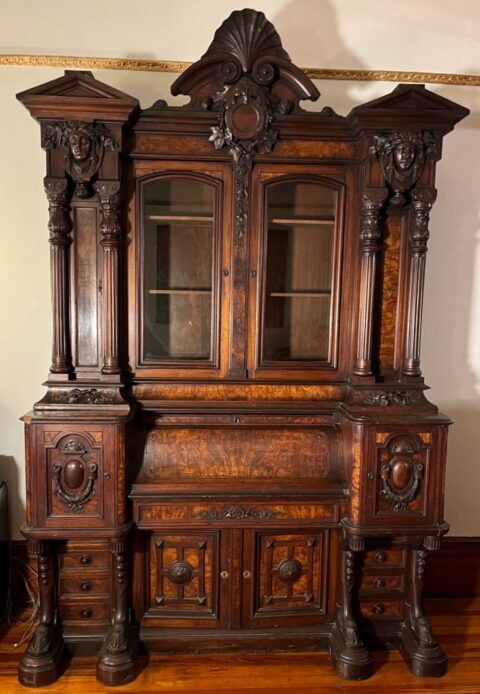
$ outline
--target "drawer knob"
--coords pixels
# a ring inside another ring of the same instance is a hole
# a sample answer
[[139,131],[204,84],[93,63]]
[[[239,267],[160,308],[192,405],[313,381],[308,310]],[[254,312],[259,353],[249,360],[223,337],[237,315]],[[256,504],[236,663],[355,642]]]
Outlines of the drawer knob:
[[88,592],[91,590],[91,586],[88,582],[84,581],[80,584],[80,587],[83,592]]
[[92,563],[92,557],[89,555],[82,555],[80,558],[80,563],[83,565],[88,565]]
[[224,570],[222,571],[221,571],[220,575],[222,579],[226,579],[230,576],[229,575],[228,571]]
[[384,605],[380,603],[376,603],[373,608],[374,613],[378,615],[380,615],[384,613],[385,611],[385,607]]
[[387,555],[383,552],[380,551],[375,554],[375,562],[378,563],[385,563],[387,559]]
[[251,576],[251,572],[248,570],[244,570],[243,572],[243,576],[245,579],[249,579]]
[[92,617],[92,611],[90,608],[86,608],[81,611],[81,617],[85,619],[88,619]]
[[377,577],[374,582],[374,586],[377,588],[384,588],[386,584],[386,580],[382,577]]

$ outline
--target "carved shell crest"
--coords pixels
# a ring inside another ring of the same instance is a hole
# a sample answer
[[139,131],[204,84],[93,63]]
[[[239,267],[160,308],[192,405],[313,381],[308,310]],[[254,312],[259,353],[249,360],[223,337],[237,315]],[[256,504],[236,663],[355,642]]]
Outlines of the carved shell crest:
[[279,36],[273,25],[268,21],[263,13],[248,9],[234,11],[226,21],[219,27],[209,48],[203,58],[216,54],[227,53],[237,58],[244,72],[249,72],[257,58],[264,56],[271,55],[290,60],[288,53],[284,50]]

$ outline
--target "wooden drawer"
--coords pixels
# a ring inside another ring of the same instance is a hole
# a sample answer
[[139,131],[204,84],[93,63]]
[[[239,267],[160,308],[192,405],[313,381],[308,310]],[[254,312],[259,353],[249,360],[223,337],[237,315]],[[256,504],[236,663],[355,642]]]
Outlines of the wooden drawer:
[[363,574],[360,589],[363,592],[375,592],[402,591],[404,584],[404,578],[403,574],[386,575],[377,573],[375,574]]
[[83,571],[92,570],[102,570],[109,569],[111,565],[111,560],[107,542],[98,542],[96,543],[69,543],[60,548],[59,553],[59,566],[60,572],[67,571],[77,571],[82,570],[83,577]]
[[377,600],[362,600],[360,604],[360,609],[362,617],[371,620],[400,620],[403,615],[403,603],[399,600],[385,600],[379,599]]
[[109,623],[111,619],[111,604],[109,600],[81,601],[69,600],[68,603],[59,602],[60,612],[63,624],[67,625],[73,622],[86,624],[95,623],[93,624]]
[[105,598],[109,596],[111,591],[111,578],[109,575],[101,576],[96,576],[91,573],[81,576],[69,576],[65,578],[60,577],[60,598],[74,597],[83,596],[88,597],[92,596]]
[[366,551],[364,555],[364,565],[367,567],[372,567],[399,568],[403,569],[405,565],[405,549],[403,548],[393,547],[395,548],[373,548]]
[[218,502],[204,502],[181,504],[176,503],[140,502],[135,502],[134,519],[140,529],[153,529],[165,526],[170,527],[190,525],[198,526],[199,522],[232,526],[236,524],[245,527],[266,523],[270,526],[285,523],[289,525],[296,522],[303,524],[330,524],[337,523],[339,515],[338,503],[334,501],[330,502],[304,504],[296,502],[281,502],[275,503],[249,502],[234,503]]

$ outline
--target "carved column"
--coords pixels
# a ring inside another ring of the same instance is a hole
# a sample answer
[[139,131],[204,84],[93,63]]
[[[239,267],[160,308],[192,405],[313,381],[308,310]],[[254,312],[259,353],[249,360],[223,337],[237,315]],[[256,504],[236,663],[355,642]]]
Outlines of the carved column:
[[129,585],[127,559],[127,538],[110,539],[110,550],[113,560],[113,609],[112,624],[105,639],[103,647],[100,653],[97,668],[97,678],[108,686],[125,684],[134,678],[133,648],[131,643],[129,626],[128,593]]
[[432,188],[416,188],[412,194],[412,209],[413,217],[410,227],[409,270],[410,283],[409,288],[407,311],[407,324],[405,350],[405,357],[402,371],[405,376],[421,376],[420,361],[420,352],[421,330],[426,256],[429,235],[428,224],[430,211],[436,197],[436,190]]
[[63,642],[57,618],[57,611],[56,574],[54,558],[50,547],[46,542],[30,541],[29,546],[30,552],[38,557],[38,586],[40,606],[40,620],[36,629],[18,668],[20,682],[27,686],[44,686],[55,681],[58,674],[57,670],[63,647]]
[[69,328],[69,306],[68,273],[69,249],[71,242],[70,233],[72,226],[69,210],[69,202],[70,198],[67,178],[46,177],[44,181],[45,190],[49,204],[49,219],[48,226],[50,234],[49,242],[51,247],[51,287],[53,322],[52,362],[50,368],[51,374],[68,374],[72,369]]
[[382,247],[381,217],[383,204],[387,194],[386,188],[370,189],[365,193],[362,199],[360,225],[361,225],[360,240],[361,265],[360,270],[360,299],[356,359],[353,373],[359,376],[369,376],[373,374],[372,365],[372,345],[375,293],[377,270],[378,254]]
[[103,218],[100,226],[101,238],[100,242],[103,248],[103,324],[104,362],[102,370],[103,374],[115,375],[120,373],[119,338],[119,257],[121,245],[121,228],[119,220],[120,190],[120,183],[116,181],[99,181],[95,186],[99,199]]

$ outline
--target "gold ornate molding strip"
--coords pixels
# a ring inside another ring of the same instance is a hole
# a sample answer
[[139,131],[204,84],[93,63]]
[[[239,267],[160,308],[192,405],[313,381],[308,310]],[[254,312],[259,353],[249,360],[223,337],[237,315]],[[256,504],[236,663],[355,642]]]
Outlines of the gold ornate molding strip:
[[[190,62],[135,59],[40,55],[0,54],[0,66],[53,67],[83,69],[110,70],[145,71],[179,73],[190,67]],[[393,81],[391,82],[442,84],[457,86],[480,86],[480,76],[467,74],[437,73],[410,71],[395,71],[373,70],[304,68],[306,74],[310,79],[329,80],[370,81]]]

